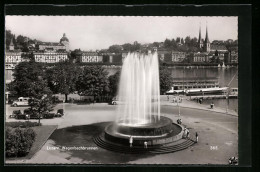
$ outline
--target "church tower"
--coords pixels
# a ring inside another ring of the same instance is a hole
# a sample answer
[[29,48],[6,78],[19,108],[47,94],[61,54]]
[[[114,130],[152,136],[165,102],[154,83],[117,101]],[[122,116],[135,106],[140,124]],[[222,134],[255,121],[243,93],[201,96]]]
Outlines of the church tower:
[[13,38],[11,38],[11,43],[10,41],[9,49],[10,51],[14,51],[14,49]]
[[208,36],[208,30],[206,25],[206,35],[204,43],[204,50],[205,52],[209,52],[210,50],[210,42]]
[[67,38],[65,33],[64,33],[62,38],[60,39],[60,43],[61,43],[66,47],[66,51],[69,51],[69,39]]
[[203,48],[203,42],[201,36],[201,27],[200,25],[199,33],[198,46],[199,48]]

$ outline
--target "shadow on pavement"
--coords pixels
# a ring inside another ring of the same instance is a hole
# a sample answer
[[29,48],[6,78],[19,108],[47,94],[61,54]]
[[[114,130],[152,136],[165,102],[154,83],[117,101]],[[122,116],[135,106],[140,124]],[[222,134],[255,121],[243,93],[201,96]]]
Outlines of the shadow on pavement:
[[[81,147],[79,146],[90,147],[97,147],[97,150],[65,150],[69,156],[67,160],[73,159],[77,159],[81,163],[88,162],[92,164],[121,164],[126,163],[130,161],[134,161],[139,159],[154,156],[152,155],[145,155],[141,154],[137,155],[129,154],[123,154],[109,151],[103,149],[99,147],[93,142],[92,138],[102,132],[109,122],[103,122],[101,123],[96,123],[88,125],[74,126],[66,128],[58,129],[53,133],[49,139],[53,140],[56,143],[52,146]],[[64,151],[63,149],[58,151]]]

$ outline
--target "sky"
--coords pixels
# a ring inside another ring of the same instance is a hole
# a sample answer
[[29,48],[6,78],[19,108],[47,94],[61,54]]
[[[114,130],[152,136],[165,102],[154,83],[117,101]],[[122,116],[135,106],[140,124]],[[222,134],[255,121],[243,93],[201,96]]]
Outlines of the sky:
[[70,44],[70,49],[72,50],[80,48],[82,50],[90,50],[105,49],[112,45],[117,44],[132,43],[136,41],[143,44],[144,43],[163,42],[166,38],[170,39],[178,37],[184,37],[188,36],[198,38],[200,25],[201,29],[202,38],[205,38],[206,24],[208,28],[209,41],[218,40],[237,39],[238,35],[238,17],[172,17],[168,16],[162,17],[146,16],[148,17],[134,16],[53,16],[6,16],[5,21],[5,25],[6,29],[11,30],[13,34],[26,36],[32,39],[37,39],[46,42],[58,42],[65,32]]

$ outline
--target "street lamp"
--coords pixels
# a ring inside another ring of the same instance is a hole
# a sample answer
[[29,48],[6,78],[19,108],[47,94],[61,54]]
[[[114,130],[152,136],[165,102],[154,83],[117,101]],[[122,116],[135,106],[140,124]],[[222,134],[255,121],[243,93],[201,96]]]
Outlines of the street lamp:
[[180,109],[179,102],[180,98],[179,97],[179,93],[178,96],[177,102],[178,110],[178,114],[180,118]]

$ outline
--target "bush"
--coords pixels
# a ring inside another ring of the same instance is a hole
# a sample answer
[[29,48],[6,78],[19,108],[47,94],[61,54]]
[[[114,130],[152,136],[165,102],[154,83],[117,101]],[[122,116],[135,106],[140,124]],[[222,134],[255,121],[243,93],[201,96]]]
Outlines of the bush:
[[22,129],[24,128],[18,128],[6,127],[6,138],[5,147],[6,157],[19,157],[27,155],[29,152],[35,139],[36,134],[35,133],[32,128],[28,128]]
[[6,125],[6,127],[18,128],[16,127],[24,128],[37,126],[41,126],[41,122],[40,125],[38,122],[24,121],[26,122],[19,121],[21,122],[8,122],[4,125]]

